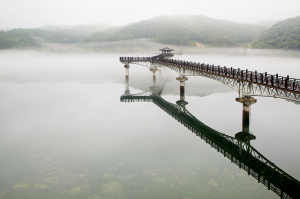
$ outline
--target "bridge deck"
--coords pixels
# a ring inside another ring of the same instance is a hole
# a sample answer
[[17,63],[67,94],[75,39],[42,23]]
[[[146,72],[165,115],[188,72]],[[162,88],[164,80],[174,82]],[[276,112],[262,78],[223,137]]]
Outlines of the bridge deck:
[[285,77],[276,75],[267,74],[267,72],[263,73],[259,73],[256,71],[241,70],[240,68],[237,69],[224,67],[216,66],[202,63],[190,62],[186,61],[169,59],[158,56],[153,57],[120,57],[120,62],[125,64],[143,62],[149,62],[161,64],[170,66],[178,68],[180,70],[191,70],[196,72],[200,72],[215,75],[232,79],[236,79],[241,81],[246,82],[262,85],[267,87],[279,89],[284,91],[288,91],[296,94],[300,94],[300,79],[291,78],[288,76]]

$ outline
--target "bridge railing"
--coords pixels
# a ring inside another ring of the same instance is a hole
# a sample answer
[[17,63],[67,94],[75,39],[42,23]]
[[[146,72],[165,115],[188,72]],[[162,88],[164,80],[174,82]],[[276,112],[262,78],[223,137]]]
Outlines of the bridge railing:
[[285,77],[281,76],[268,74],[267,72],[263,73],[259,73],[256,71],[241,70],[240,68],[237,69],[224,67],[212,65],[201,63],[191,62],[180,60],[167,59],[161,56],[155,56],[151,57],[120,57],[120,61],[128,63],[131,62],[155,62],[163,64],[170,65],[184,69],[193,70],[197,72],[211,73],[214,74],[225,77],[237,79],[242,81],[246,81],[254,83],[260,84],[271,87],[278,88],[291,91],[298,92],[300,93],[300,79],[291,78],[288,76]]
[[123,62],[133,62],[137,61],[138,62],[143,61],[145,62],[152,61],[152,57],[120,57],[120,61]]

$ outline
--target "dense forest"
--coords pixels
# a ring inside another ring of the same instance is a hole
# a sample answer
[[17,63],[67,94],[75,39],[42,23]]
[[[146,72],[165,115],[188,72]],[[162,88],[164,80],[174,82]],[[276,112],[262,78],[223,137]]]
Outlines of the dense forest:
[[252,41],[251,46],[252,48],[273,49],[289,49],[300,50],[300,16],[299,16],[295,18],[291,18],[277,23],[267,30],[263,32],[260,36]]
[[121,41],[131,41],[139,39],[153,41],[159,43],[186,46],[201,46],[224,47],[234,47],[244,43],[248,45],[251,41],[251,48],[300,49],[300,17],[290,19],[276,23],[276,21],[267,21],[261,22],[262,26],[256,25],[248,25],[222,20],[214,19],[200,15],[182,15],[180,16],[161,16],[124,26],[113,27],[108,25],[101,25],[61,26],[45,26],[40,28],[30,29],[16,29],[5,31],[0,31],[0,49],[41,47],[42,44],[47,43],[78,44],[83,44],[88,45],[106,42]]

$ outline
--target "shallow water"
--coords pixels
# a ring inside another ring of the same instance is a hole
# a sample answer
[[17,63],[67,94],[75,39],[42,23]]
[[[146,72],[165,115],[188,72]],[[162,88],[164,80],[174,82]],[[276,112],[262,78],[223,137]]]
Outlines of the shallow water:
[[[0,130],[0,198],[139,198],[275,198],[279,197],[226,158],[151,102],[122,103],[119,98],[125,91],[125,69],[119,61],[119,56],[132,56],[119,54],[92,54],[76,53],[62,54],[54,53],[1,51],[0,56],[0,118],[2,122]],[[250,143],[262,154],[286,172],[298,180],[300,179],[299,143],[298,121],[300,114],[300,105],[281,99],[257,97],[258,102],[251,108],[251,130],[257,138]],[[220,83],[201,77],[188,77],[186,84],[186,100],[189,104],[185,107],[203,123],[220,132],[233,136],[242,129],[242,105],[234,100],[238,93]],[[184,55],[173,58],[178,59],[208,63],[236,68],[254,70],[293,77],[300,77],[300,58],[251,56],[219,55],[204,54],[206,55]],[[129,70],[130,82],[130,94],[138,93],[149,90],[152,85],[152,72],[143,66],[131,65]],[[179,99],[179,82],[174,79],[178,74],[166,68],[163,72],[166,79],[166,84],[162,97],[173,104]],[[133,54],[133,56],[148,56],[143,54]]]

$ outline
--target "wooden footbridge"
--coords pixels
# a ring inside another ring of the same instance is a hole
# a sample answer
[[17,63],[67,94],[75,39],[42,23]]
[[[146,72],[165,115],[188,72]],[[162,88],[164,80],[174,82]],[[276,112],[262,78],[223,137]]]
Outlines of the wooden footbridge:
[[151,68],[155,68],[163,66],[167,67],[178,72],[181,77],[186,76],[201,76],[216,80],[238,91],[241,96],[260,96],[280,98],[295,100],[300,102],[300,79],[292,78],[288,76],[283,77],[283,76],[268,74],[267,72],[261,73],[254,71],[235,69],[231,67],[229,68],[225,66],[224,67],[201,63],[170,59],[174,55],[169,51],[173,50],[165,48],[160,50],[164,51],[160,55],[149,57],[120,57],[120,62],[126,65],[133,64],[137,64]]
[[[256,179],[279,196],[286,199],[295,198],[300,199],[300,182],[279,168],[250,145],[250,139],[256,139],[254,135],[249,134],[249,106],[255,103],[257,100],[250,96],[263,96],[288,99],[293,100],[300,101],[300,79],[291,78],[288,76],[284,77],[266,73],[259,73],[256,71],[251,71],[217,66],[201,63],[170,59],[173,56],[172,49],[164,48],[161,54],[153,57],[120,57],[120,60],[125,66],[126,87],[125,94],[121,96],[121,102],[133,102],[137,101],[152,102],[158,106],[218,151]],[[239,92],[239,98],[235,99],[243,104],[243,131],[232,137],[217,131],[205,125],[184,108],[187,103],[184,99],[184,83],[188,79],[184,76],[201,76],[213,79],[233,88]],[[156,72],[158,68],[163,66],[167,67],[175,71],[179,72],[179,77],[175,79],[180,80],[180,100],[173,104],[165,100],[160,96],[164,88],[156,86]],[[130,64],[136,64],[148,67],[153,73],[153,85],[149,91],[137,94],[131,95],[129,89],[129,68]],[[240,135],[246,135],[245,137]]]
[[141,93],[132,95],[128,94],[125,94],[120,97],[121,102],[152,102],[194,133],[208,144],[219,152],[225,157],[245,171],[254,178],[257,179],[258,183],[261,183],[274,192],[282,198],[287,199],[293,198],[296,199],[300,198],[300,182],[279,168],[260,153],[247,142],[242,142],[235,138],[219,132],[207,126],[190,113],[184,106],[173,104],[165,100],[160,96],[162,92],[162,87],[156,87],[156,89]]

